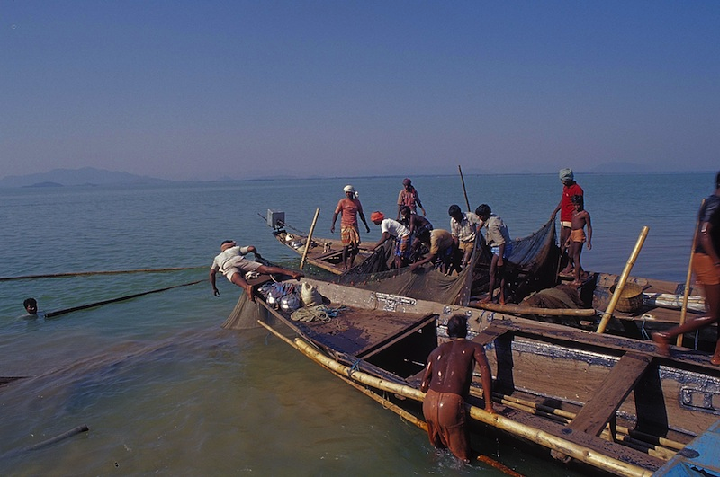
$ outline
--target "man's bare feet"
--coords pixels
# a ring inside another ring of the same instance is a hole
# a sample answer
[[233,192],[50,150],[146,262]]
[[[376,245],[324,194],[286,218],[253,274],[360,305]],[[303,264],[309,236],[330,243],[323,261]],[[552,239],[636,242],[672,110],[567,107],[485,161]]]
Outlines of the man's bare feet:
[[485,304],[490,303],[492,299],[491,296],[487,296],[482,299],[481,299],[479,303],[481,304]]
[[710,359],[711,364],[715,365],[716,366],[720,366],[720,356],[716,355]]
[[299,280],[300,278],[304,277],[304,274],[302,272],[298,271],[291,271],[290,276],[295,279]]
[[658,349],[658,353],[664,356],[670,356],[669,342],[669,338],[666,333],[660,332],[654,332],[652,335],[652,339],[655,343]]

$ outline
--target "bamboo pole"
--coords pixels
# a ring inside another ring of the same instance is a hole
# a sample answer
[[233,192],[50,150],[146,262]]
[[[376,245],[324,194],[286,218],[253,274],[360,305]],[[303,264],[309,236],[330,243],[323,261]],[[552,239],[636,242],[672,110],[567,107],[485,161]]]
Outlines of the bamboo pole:
[[312,222],[303,252],[300,264],[300,269],[303,269],[307,256],[309,250],[311,246],[311,242],[313,233],[319,216],[320,209],[317,208]]
[[460,165],[458,165],[459,172],[461,180],[463,192],[467,208],[467,211],[471,212],[471,209],[466,190],[463,173]]
[[[692,244],[688,265],[687,274],[681,309],[679,324],[680,326],[684,324],[686,320],[690,282],[692,273],[692,262],[694,255],[697,242],[698,232],[700,218],[698,214]],[[683,337],[683,334],[678,334],[676,341],[676,346],[681,346]],[[700,208],[704,207],[706,199],[703,199]]]
[[526,306],[511,304],[502,305],[498,304],[490,303],[471,302],[471,306],[475,306],[479,308],[491,311],[521,315],[526,314],[562,316],[596,316],[597,310],[590,308],[581,308],[577,309],[567,308],[559,309],[535,307]]
[[605,330],[609,321],[613,314],[616,306],[626,282],[628,276],[634,265],[636,259],[639,254],[649,230],[649,226],[643,226],[642,230],[640,234],[630,257],[626,263],[625,267],[617,283],[615,292],[612,297],[608,305],[607,309],[600,322],[597,331],[599,333],[603,333]]
[[[362,393],[379,403],[385,408],[394,412],[407,421],[415,425],[422,430],[427,430],[427,424],[410,413],[404,410],[395,404],[340,374],[327,367],[323,366],[330,371],[336,376]],[[523,477],[519,474],[503,464],[485,455],[478,455],[478,460],[499,470],[508,475],[515,477]],[[299,349],[297,345],[291,340],[287,338],[265,323],[258,320],[258,323],[279,338],[294,348]]]

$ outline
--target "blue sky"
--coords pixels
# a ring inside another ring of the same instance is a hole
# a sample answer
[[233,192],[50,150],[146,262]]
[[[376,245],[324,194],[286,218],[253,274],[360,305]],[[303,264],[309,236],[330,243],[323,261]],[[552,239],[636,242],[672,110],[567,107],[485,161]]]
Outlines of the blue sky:
[[454,173],[459,163],[465,171],[520,172],[554,172],[564,167],[590,172],[607,163],[634,163],[661,170],[717,171],[720,148],[720,3],[716,1],[454,1],[132,1],[0,1],[0,177],[87,166],[169,179],[247,178],[276,175],[333,176]]

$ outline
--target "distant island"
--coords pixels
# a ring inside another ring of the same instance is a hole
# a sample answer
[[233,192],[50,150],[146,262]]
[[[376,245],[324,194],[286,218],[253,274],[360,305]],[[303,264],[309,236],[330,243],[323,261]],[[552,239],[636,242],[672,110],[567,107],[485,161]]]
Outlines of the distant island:
[[47,188],[60,187],[64,187],[63,184],[51,181],[45,181],[43,182],[36,183],[29,185],[23,186],[21,187],[28,188]]
[[170,182],[165,180],[123,172],[109,171],[88,167],[78,169],[55,169],[48,172],[23,175],[8,176],[0,180],[0,188],[52,188],[68,186],[87,186],[139,184],[153,184]]

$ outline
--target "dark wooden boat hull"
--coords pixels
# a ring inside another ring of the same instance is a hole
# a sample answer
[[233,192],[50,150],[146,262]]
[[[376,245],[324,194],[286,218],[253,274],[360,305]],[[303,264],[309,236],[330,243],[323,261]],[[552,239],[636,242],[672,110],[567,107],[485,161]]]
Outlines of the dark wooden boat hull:
[[[475,409],[474,416],[485,426],[491,426],[550,449],[555,457],[562,459],[568,457],[620,475],[649,475],[678,450],[661,446],[642,447],[630,435],[650,435],[659,441],[665,438],[679,449],[720,418],[720,369],[710,365],[706,354],[673,348],[671,358],[659,357],[652,343],[581,331],[553,324],[533,322],[516,316],[380,293],[308,279],[333,306],[346,305],[349,309],[329,323],[293,322],[289,314],[266,305],[268,312],[337,363],[415,393],[427,354],[444,339],[444,323],[456,312],[469,317],[472,338],[487,345],[493,373],[497,417]],[[420,406],[412,400],[395,400],[394,405],[403,407],[420,419]],[[613,431],[614,439],[600,436],[608,427],[625,432]],[[475,391],[468,404],[477,406],[481,400]],[[362,386],[376,393],[388,392],[377,388],[379,384]],[[555,416],[550,420],[545,415],[550,407]],[[573,417],[558,419],[556,414]]]

